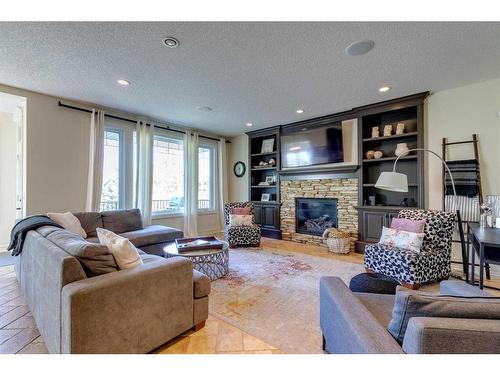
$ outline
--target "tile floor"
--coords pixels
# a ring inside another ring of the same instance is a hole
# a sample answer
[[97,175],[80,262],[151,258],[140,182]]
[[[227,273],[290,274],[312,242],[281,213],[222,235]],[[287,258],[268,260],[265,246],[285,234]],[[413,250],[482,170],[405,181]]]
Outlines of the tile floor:
[[[15,276],[13,266],[0,267],[0,354],[42,354],[47,353],[47,349],[37,329],[36,324],[23,298]],[[281,353],[278,349],[264,342],[217,318],[210,316],[204,328],[196,332],[190,330],[152,352],[159,354],[276,354]]]

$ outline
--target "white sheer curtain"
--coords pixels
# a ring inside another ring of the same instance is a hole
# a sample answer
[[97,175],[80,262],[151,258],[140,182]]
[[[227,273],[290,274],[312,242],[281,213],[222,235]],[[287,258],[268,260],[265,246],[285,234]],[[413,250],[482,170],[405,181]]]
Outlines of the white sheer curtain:
[[150,225],[152,217],[152,198],[153,176],[153,158],[154,136],[154,124],[152,123],[148,126],[146,122],[138,120],[136,127],[136,138],[137,142],[136,153],[136,182],[135,207],[139,208],[142,214],[144,225]]
[[198,199],[198,133],[192,133],[188,131],[185,136],[186,157],[185,160],[185,179],[184,210],[184,225],[183,230],[186,237],[197,236],[197,221]]
[[227,155],[226,138],[220,138],[218,145],[218,172],[219,202],[219,218],[221,230],[224,230],[225,226],[224,208],[224,204],[228,202],[228,192],[227,169]]
[[85,209],[87,211],[100,211],[100,204],[102,188],[103,172],[104,146],[104,112],[100,110],[97,111],[92,109],[90,120],[90,131],[89,154],[88,176],[87,183],[87,193]]

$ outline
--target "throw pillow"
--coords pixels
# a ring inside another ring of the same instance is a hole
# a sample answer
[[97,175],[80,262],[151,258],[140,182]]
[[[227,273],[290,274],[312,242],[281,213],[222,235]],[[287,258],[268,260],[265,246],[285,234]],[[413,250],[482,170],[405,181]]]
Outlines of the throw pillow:
[[230,215],[230,226],[252,226],[253,224],[253,216],[251,215]]
[[383,227],[382,234],[379,243],[386,245],[390,247],[396,247],[403,250],[407,250],[417,252],[419,253],[422,246],[423,241],[424,237],[424,233],[416,233]]
[[395,300],[392,314],[392,318],[388,326],[388,330],[391,334],[399,343],[403,342],[409,320],[413,317],[432,317],[455,318],[478,319],[500,319],[500,298],[496,297],[460,297],[444,295],[434,295],[411,290],[398,286],[396,293]]
[[131,243],[129,239],[120,236],[108,230],[101,228],[97,228],[96,230],[100,243],[107,246],[114,257],[119,269],[130,269],[143,264],[143,262],[136,247]]
[[425,219],[421,220],[416,220],[401,218],[394,218],[391,223],[391,228],[415,233],[424,233],[424,232],[426,221]]
[[86,239],[87,234],[82,227],[80,222],[77,217],[70,212],[66,212],[64,213],[47,213],[47,216],[65,229]]
[[247,207],[235,207],[231,209],[231,214],[238,215],[250,215],[250,207],[246,206]]

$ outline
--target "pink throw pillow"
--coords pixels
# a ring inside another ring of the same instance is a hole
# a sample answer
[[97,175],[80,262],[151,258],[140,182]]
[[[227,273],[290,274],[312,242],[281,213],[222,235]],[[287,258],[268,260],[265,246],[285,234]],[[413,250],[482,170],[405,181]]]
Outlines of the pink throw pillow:
[[231,214],[236,215],[250,215],[250,207],[246,206],[247,207],[240,207],[242,208],[236,207],[232,208],[231,210]]
[[409,232],[418,233],[424,233],[424,232],[426,221],[425,219],[421,220],[414,220],[402,218],[394,218],[391,223],[391,229],[395,229]]
[[383,227],[382,234],[380,239],[379,244],[383,244],[388,246],[392,248],[398,248],[398,249],[411,251],[419,253],[421,249],[424,237],[424,233],[417,233],[406,231],[390,228]]

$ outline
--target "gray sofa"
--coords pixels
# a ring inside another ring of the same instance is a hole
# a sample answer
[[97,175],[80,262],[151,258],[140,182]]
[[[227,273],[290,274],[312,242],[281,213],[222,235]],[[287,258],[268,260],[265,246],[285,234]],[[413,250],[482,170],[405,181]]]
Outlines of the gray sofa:
[[96,212],[78,212],[74,214],[80,221],[83,228],[87,234],[87,241],[92,242],[98,242],[96,231],[96,227],[107,229],[129,239],[137,247],[147,253],[162,256],[164,255],[162,250],[164,246],[178,238],[182,238],[184,233],[180,230],[160,225],[143,226],[142,217],[139,209],[130,209],[128,210],[123,210]]
[[[180,257],[167,259],[139,251],[144,264],[131,269],[118,270],[113,258],[105,246],[87,241],[80,237],[65,230],[50,226],[44,226],[27,233],[22,252],[16,259],[16,275],[25,298],[50,353],[147,353],[193,327],[201,328],[208,316],[208,296],[210,292],[210,281],[207,276],[193,270],[191,261]],[[108,219],[115,215],[103,215],[103,226],[119,231],[131,228],[126,226],[135,221],[118,214],[123,220],[113,222]],[[138,238],[131,234],[140,230],[125,232],[138,242]]]
[[[329,353],[358,354],[424,354],[439,353],[443,354],[466,353],[500,353],[500,319],[491,319],[448,318],[438,317],[410,317],[401,345],[388,331],[395,306],[396,296],[392,295],[351,292],[341,279],[334,277],[323,277],[320,281],[320,324],[323,336],[324,350]],[[440,297],[448,298],[450,296],[471,297],[478,302],[486,297],[491,297],[487,293],[462,281],[455,280],[440,282]],[[498,314],[498,301],[492,298],[494,314]],[[403,293],[418,293],[403,288]]]

